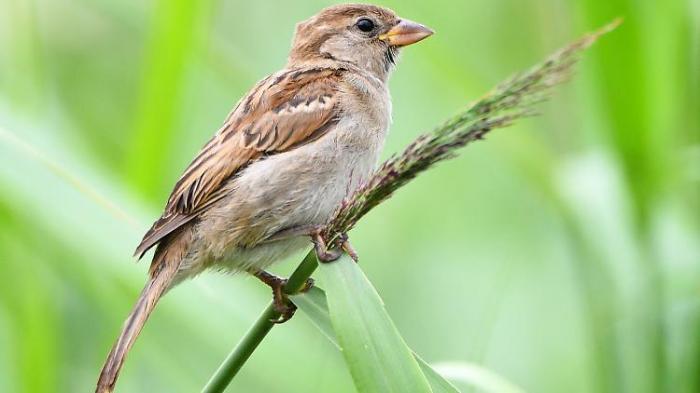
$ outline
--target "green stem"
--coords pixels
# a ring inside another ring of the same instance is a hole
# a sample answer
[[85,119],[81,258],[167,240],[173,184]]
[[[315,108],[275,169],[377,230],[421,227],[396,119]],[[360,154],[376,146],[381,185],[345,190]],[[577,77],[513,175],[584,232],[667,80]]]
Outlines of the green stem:
[[[245,334],[214,374],[202,391],[202,393],[216,393],[223,392],[254,351],[270,331],[275,325],[272,321],[280,317],[280,313],[275,310],[271,302],[258,318],[254,324]],[[299,292],[318,265],[314,250],[311,250],[292,274],[283,289],[284,293],[290,295]]]

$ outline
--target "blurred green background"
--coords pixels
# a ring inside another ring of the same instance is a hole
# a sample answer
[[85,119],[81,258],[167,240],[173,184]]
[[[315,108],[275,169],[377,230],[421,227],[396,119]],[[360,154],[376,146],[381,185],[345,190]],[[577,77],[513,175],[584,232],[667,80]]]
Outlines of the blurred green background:
[[[442,1],[397,0],[378,2],[433,28],[438,34],[406,50],[391,83],[395,120],[384,155],[396,152],[514,72],[529,67],[557,47],[622,15],[626,22],[587,53],[575,79],[542,108],[542,116],[493,133],[487,141],[470,145],[458,158],[421,177],[364,219],[350,235],[366,275],[372,280],[408,344],[427,361],[480,364],[529,392],[700,392],[700,0],[500,0]],[[240,97],[260,78],[284,66],[294,26],[333,1],[0,0],[0,349],[0,392],[91,391],[104,359],[145,280],[148,261],[135,265],[131,255],[141,236],[158,215],[176,179]],[[197,392],[266,304],[270,291],[254,279],[207,274],[172,291],[159,305],[127,361],[118,388],[122,391]],[[273,331],[233,383],[231,390],[277,392],[354,391],[342,357],[302,315]],[[289,274],[301,256],[276,267],[278,273]]]

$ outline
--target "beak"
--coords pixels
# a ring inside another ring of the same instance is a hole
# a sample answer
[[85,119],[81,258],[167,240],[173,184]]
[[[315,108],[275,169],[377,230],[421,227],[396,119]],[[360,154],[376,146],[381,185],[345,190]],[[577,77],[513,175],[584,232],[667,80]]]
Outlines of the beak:
[[379,36],[379,39],[383,41],[387,41],[389,45],[396,46],[405,46],[413,44],[422,40],[430,36],[434,33],[431,29],[418,23],[408,20],[403,19],[399,23],[386,33]]

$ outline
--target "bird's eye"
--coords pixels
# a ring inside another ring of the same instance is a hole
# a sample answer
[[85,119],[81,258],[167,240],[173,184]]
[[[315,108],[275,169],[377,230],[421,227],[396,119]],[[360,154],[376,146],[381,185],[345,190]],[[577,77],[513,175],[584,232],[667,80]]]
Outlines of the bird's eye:
[[367,18],[361,18],[363,19],[359,19],[356,23],[357,28],[361,31],[364,32],[371,32],[375,27],[375,23],[371,20]]

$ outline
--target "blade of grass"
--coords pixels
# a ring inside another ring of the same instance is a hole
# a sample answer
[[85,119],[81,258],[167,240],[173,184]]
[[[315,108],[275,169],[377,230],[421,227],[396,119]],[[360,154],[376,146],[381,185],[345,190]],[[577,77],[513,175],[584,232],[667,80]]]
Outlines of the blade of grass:
[[74,175],[58,163],[17,136],[0,126],[0,140],[5,142],[12,147],[34,160],[48,169],[56,176],[87,197],[103,208],[117,219],[128,224],[134,231],[139,231],[141,228],[136,219],[129,215],[112,201],[92,187],[86,182]]
[[[323,334],[327,338],[340,350],[340,345],[333,329],[329,310],[325,292],[317,287],[313,287],[310,291],[292,296],[290,298],[298,308],[308,316],[314,326],[318,328]],[[413,354],[430,385],[433,392],[438,393],[455,393],[460,391],[444,378],[427,363],[414,352]]]
[[[153,15],[152,28],[143,78],[139,108],[135,121],[135,128],[132,153],[127,162],[127,169],[129,177],[138,190],[148,197],[153,197],[157,191],[163,189],[167,176],[159,176],[167,163],[168,141],[172,140],[172,129],[176,124],[180,106],[179,102],[184,88],[187,66],[201,41],[198,36],[206,25],[211,1],[190,0],[175,2],[160,0]],[[150,168],[149,172],[142,169]]]
[[331,263],[324,263],[319,266],[328,288],[327,297],[333,328],[337,335],[340,346],[357,388],[360,392],[431,392],[430,387],[417,362],[388,315],[378,294],[357,265],[348,255],[343,254],[339,259]]

